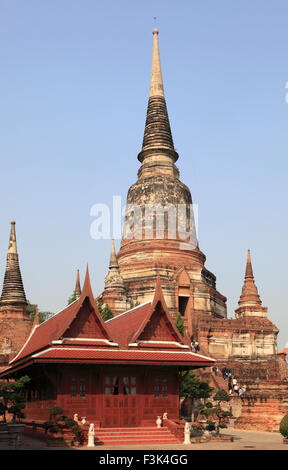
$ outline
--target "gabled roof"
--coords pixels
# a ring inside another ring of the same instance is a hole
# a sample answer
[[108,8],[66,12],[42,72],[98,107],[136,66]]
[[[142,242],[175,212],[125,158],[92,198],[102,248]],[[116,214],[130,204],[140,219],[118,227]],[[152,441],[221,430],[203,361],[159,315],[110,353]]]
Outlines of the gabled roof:
[[92,292],[88,267],[87,265],[86,274],[82,292],[79,298],[54,316],[42,323],[33,325],[30,335],[22,348],[19,352],[9,363],[13,363],[49,346],[54,342],[62,339],[73,323],[77,321],[77,316],[83,306],[87,301],[94,313],[94,319],[97,324],[99,331],[99,339],[104,341],[102,343],[113,342],[106,328],[98,309]]
[[[104,323],[93,296],[90,281],[88,269],[80,298],[60,312],[41,324],[34,324],[30,335],[24,346],[13,360],[9,362],[9,367],[0,373],[0,377],[7,377],[17,370],[22,369],[35,363],[59,363],[141,365],[154,364],[168,366],[204,367],[213,365],[214,359],[190,352],[190,348],[178,331],[171,319],[162,291],[160,277],[158,276],[154,298],[152,302],[147,302],[111,319]],[[165,331],[164,338],[161,329]]]
[[178,330],[172,321],[166,304],[161,285],[160,276],[158,273],[155,295],[148,314],[139,327],[130,341],[133,343],[140,339],[141,335],[144,333],[145,329],[151,321],[157,310],[157,307],[161,307],[161,314],[164,318],[168,329],[170,330],[172,337],[176,341],[183,344],[183,338]]
[[105,326],[112,337],[118,342],[120,347],[124,347],[128,345],[131,341],[132,337],[134,337],[140,326],[145,320],[150,311],[152,302],[148,302],[138,306],[111,319],[105,322]]
[[[163,349],[167,348],[184,347],[184,339],[181,335],[171,319],[164,297],[161,285],[160,277],[158,274],[155,293],[153,301],[138,306],[109,320],[105,324],[112,337],[118,342],[120,347],[128,347],[141,345],[141,347],[159,347]],[[159,331],[155,333],[150,341],[145,338],[145,333],[151,325],[150,334],[158,321],[162,316],[162,328],[167,330],[167,334],[163,342],[163,335],[159,335]],[[155,320],[154,325],[152,320]]]
[[178,351],[156,350],[131,349],[93,348],[89,348],[84,345],[80,348],[66,347],[58,347],[54,346],[34,355],[38,362],[61,362],[63,363],[76,360],[83,363],[130,364],[146,364],[177,365],[190,366],[194,364],[197,367],[201,367],[213,365],[214,360],[205,356],[192,353],[189,351]]

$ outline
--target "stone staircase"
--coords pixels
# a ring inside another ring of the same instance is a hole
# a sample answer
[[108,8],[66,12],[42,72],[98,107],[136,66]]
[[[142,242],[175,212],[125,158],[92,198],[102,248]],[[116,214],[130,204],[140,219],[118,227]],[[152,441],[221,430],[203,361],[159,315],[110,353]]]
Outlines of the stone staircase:
[[216,376],[215,373],[212,373],[211,376],[211,380],[212,378],[213,385],[217,392],[219,390],[225,390],[227,393],[228,391],[228,380],[224,380],[224,378],[220,374],[219,372]]
[[113,428],[101,428],[95,429],[95,445],[109,445],[114,446],[129,445],[172,444],[179,444],[180,442],[170,431],[167,427],[158,428],[154,426],[153,427]]
[[[212,372],[210,368],[206,368],[208,369],[200,370],[199,373],[200,379],[204,381],[208,381],[210,385],[214,388],[216,392],[220,390],[224,390],[228,393],[228,379],[224,379],[220,371],[218,371],[217,375],[213,372]],[[235,418],[236,420],[241,414],[242,407],[242,403],[240,397],[233,395],[232,394],[230,402],[226,404],[222,404],[222,408],[226,411],[231,411],[233,416],[230,420],[229,427],[234,427]],[[209,357],[208,351],[200,345],[200,349],[199,353]],[[216,367],[222,368],[216,362]]]

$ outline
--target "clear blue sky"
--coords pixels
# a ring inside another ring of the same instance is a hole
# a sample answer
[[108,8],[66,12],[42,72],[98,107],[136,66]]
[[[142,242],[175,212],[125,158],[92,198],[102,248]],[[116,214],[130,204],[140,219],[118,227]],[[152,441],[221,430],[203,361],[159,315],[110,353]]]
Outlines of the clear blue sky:
[[121,195],[124,205],[128,187],[135,182],[139,165],[137,154],[141,150],[149,87],[154,19],[156,15],[166,99],[175,146],[180,156],[178,163],[182,181],[190,187],[193,199],[199,206],[199,246],[207,256],[206,267],[217,275],[217,288],[228,298],[228,317],[233,317],[243,282],[247,250],[251,249],[255,279],[263,304],[269,308],[269,319],[279,327],[279,350],[288,342],[287,281],[287,134],[288,108],[285,85],[288,81],[287,28],[288,4],[286,0],[259,0],[235,2],[228,0],[171,0],[145,1],[49,0],[0,0],[0,151],[1,165],[0,202],[0,280],[3,280],[11,219],[15,219],[21,268],[27,298],[41,309],[56,312],[64,307],[74,288],[76,269],[80,269],[82,282],[86,265],[88,261],[95,296],[102,291],[109,258],[110,240],[97,241],[90,238],[90,207],[100,202],[111,206],[113,195]]

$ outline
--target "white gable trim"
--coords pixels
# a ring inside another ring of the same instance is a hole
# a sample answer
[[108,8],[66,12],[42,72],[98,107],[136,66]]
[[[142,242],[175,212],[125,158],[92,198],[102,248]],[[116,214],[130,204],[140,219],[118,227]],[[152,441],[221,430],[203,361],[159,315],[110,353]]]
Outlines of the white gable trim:
[[147,340],[142,340],[136,343],[131,343],[127,346],[137,346],[140,344],[144,343],[156,344],[166,345],[172,344],[182,348],[189,349],[189,347],[180,343],[171,341],[159,341],[157,340],[153,341]]
[[133,308],[114,317],[104,322],[105,324],[125,315],[142,307],[149,304],[153,304],[152,303],[151,301],[148,301]]

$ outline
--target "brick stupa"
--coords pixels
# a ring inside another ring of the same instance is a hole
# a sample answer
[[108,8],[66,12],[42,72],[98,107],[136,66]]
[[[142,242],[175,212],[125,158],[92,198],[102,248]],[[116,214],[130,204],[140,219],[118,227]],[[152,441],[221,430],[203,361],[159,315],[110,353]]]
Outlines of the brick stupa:
[[10,235],[2,293],[0,300],[0,369],[2,369],[7,365],[9,358],[13,357],[23,345],[27,338],[31,330],[32,324],[27,308],[28,303],[26,297],[23,285],[18,256],[16,240],[15,221],[12,221]]
[[[122,313],[128,304],[132,307],[152,299],[155,291],[155,283],[159,272],[161,279],[162,287],[169,310],[174,319],[180,310],[189,335],[193,335],[193,320],[204,311],[221,318],[226,318],[226,298],[216,290],[216,276],[208,271],[204,265],[206,258],[199,248],[196,233],[190,189],[179,179],[179,171],[175,164],[179,157],[174,146],[167,109],[160,62],[158,39],[158,29],[153,30],[153,48],[150,90],[142,149],[138,156],[141,166],[138,171],[138,179],[128,190],[124,231],[120,250],[117,256],[118,271],[125,284],[126,302],[118,304],[111,299],[109,305],[115,314]],[[135,224],[135,209],[141,212]],[[106,289],[105,285],[104,297],[107,301]],[[156,212],[159,208],[160,214]]]

